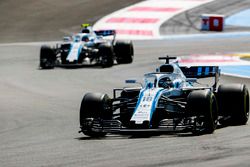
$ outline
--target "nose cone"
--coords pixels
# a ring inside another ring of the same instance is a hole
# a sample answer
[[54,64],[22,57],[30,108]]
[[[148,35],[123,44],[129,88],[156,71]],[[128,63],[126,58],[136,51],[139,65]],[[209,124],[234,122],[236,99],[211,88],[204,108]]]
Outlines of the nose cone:
[[150,127],[150,121],[146,120],[144,121],[140,124],[136,124],[136,121],[132,120],[131,119],[129,128],[134,129],[149,129]]

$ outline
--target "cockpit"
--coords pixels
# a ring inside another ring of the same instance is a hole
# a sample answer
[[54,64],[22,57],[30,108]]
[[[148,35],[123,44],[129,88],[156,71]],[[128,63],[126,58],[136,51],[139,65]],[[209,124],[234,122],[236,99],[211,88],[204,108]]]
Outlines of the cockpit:
[[76,42],[91,42],[89,41],[93,42],[94,41],[94,37],[89,34],[78,34],[74,36],[73,37],[73,41]]
[[145,79],[144,77],[145,82],[145,86],[149,87],[169,89],[170,88],[177,88],[181,85],[186,81],[186,78],[177,64],[166,64],[161,66],[155,70],[158,72],[153,73],[145,74]]
[[173,80],[167,75],[156,73],[149,73],[151,74],[146,74],[145,77],[145,86],[148,88],[169,88],[173,87]]
[[83,35],[82,37],[82,41],[85,42],[89,42],[90,38],[89,39],[89,35]]
[[173,81],[167,76],[163,76],[165,77],[160,78],[158,82],[158,87],[161,87],[167,89],[165,88],[170,88],[174,86]]

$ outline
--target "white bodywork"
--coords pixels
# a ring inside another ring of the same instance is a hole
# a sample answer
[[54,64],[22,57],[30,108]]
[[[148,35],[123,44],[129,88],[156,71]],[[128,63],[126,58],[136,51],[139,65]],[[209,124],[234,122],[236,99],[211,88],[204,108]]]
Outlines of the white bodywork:
[[165,97],[176,96],[181,96],[182,92],[182,88],[185,88],[192,87],[190,83],[189,83],[184,75],[177,65],[173,65],[173,72],[169,73],[153,73],[145,74],[145,84],[144,88],[140,91],[139,99],[133,114],[131,120],[135,122],[135,124],[143,124],[144,121],[148,121],[150,122],[152,118],[152,116],[157,107],[159,99],[163,94]]
[[[158,98],[160,97],[159,94],[159,92],[163,90],[162,88],[157,88],[153,89],[145,89],[141,92],[141,96],[135,111],[131,119],[131,121],[135,121],[136,124],[141,124],[146,120],[150,120],[152,111],[156,106],[154,105],[157,105]],[[158,97],[157,95],[158,93]]]
[[69,62],[73,62],[78,59],[79,54],[79,50],[80,51],[82,47],[82,43],[80,42],[76,43],[74,43],[71,45],[71,49],[68,56],[67,55],[67,59]]

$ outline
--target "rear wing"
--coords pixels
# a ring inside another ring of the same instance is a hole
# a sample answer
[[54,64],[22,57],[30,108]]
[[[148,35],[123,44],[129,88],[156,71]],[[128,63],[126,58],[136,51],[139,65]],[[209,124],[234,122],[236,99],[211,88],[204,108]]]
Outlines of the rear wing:
[[107,37],[108,36],[113,36],[112,43],[112,45],[114,45],[116,38],[116,31],[114,30],[99,30],[97,31],[93,31],[95,32],[97,36]]
[[184,75],[188,78],[200,78],[215,77],[215,76],[220,74],[220,70],[218,66],[197,66],[187,67],[183,66],[185,67],[180,67]]
[[108,36],[115,36],[116,35],[116,31],[114,30],[99,30],[97,31],[93,31],[95,32],[97,36],[105,36],[103,37]]
[[214,88],[214,90],[216,89],[218,81],[219,81],[220,71],[219,67],[217,66],[193,66],[191,67],[180,67],[184,75],[188,78],[198,78],[196,79],[203,78],[213,77],[215,78],[214,83],[212,87]]

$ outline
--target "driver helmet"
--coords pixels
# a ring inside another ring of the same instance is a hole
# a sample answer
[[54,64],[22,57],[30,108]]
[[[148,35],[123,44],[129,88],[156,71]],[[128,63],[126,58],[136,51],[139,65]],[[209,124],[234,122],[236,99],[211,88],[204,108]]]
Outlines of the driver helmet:
[[84,35],[82,38],[82,41],[85,42],[89,42],[89,36],[88,35]]
[[173,87],[173,83],[169,77],[163,77],[165,78],[161,78],[158,83],[158,86],[161,87],[165,88],[169,88]]

